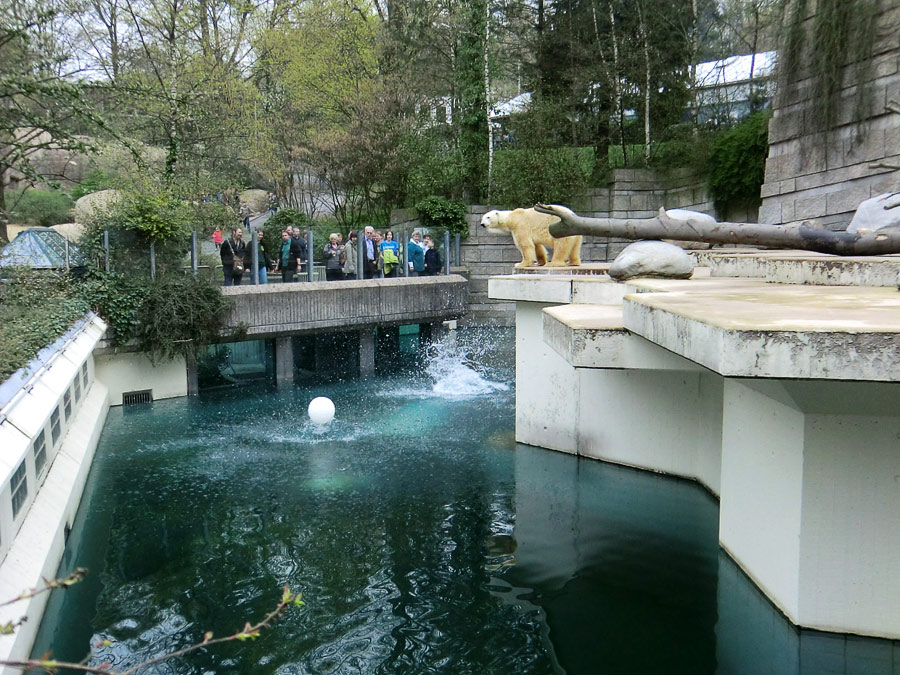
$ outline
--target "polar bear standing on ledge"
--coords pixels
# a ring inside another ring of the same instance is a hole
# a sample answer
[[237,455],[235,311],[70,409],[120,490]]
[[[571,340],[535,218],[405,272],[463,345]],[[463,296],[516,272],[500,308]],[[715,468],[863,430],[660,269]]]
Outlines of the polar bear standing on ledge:
[[[581,266],[580,251],[582,240],[581,235],[558,238],[551,237],[549,227],[552,223],[560,221],[557,217],[540,213],[533,208],[524,209],[519,208],[514,210],[491,210],[482,216],[481,225],[491,232],[512,234],[514,242],[524,260],[514,266],[518,268],[530,267],[536,264],[558,267],[565,266]],[[547,263],[547,255],[545,247],[553,247],[553,255],[551,261]]]

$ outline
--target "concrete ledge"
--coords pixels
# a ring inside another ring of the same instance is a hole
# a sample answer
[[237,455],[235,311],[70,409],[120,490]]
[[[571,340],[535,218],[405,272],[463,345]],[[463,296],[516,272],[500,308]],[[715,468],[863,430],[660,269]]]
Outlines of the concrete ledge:
[[623,309],[622,305],[589,305],[574,304],[543,308],[543,336],[545,343],[574,367],[602,369],[699,371],[705,370],[688,360],[662,349],[625,329],[622,320]]
[[359,327],[456,319],[466,313],[468,281],[460,275],[440,275],[442,276],[354,281],[301,283],[223,288],[223,294],[233,299],[233,306],[227,320],[227,326],[247,325],[247,334],[241,339],[256,339],[333,330],[352,330]]
[[624,285],[614,281],[607,276],[583,276],[567,274],[515,274],[509,275],[490,277],[488,285],[488,295],[493,300],[524,301],[561,304],[575,303],[612,304],[620,304],[627,290]]
[[896,287],[900,276],[900,255],[845,257],[802,251],[732,249],[728,250],[690,251],[697,264],[709,267],[713,277],[762,278],[771,283],[835,286],[859,286]]
[[582,305],[578,304],[546,308],[543,311],[543,331],[544,341],[569,363],[576,367],[599,368],[621,368],[623,359],[623,343],[627,334],[622,325],[622,307],[613,305]]
[[[65,529],[73,522],[109,408],[108,390],[102,383],[95,380],[73,420],[43,484],[34,501],[0,569],[0,596],[4,601],[17,596],[26,590],[41,587],[42,579],[55,579],[65,545]],[[30,599],[0,608],[0,625],[26,617],[27,621],[12,635],[0,636],[0,660],[22,660],[28,657],[40,624],[49,594],[43,593]],[[18,672],[6,668],[4,672]]]
[[869,381],[900,381],[900,292],[883,288],[851,288],[795,286],[765,286],[734,281],[730,288],[698,287],[692,292],[682,290],[626,295],[622,319],[625,327],[662,347],[726,376],[794,379],[799,378]]

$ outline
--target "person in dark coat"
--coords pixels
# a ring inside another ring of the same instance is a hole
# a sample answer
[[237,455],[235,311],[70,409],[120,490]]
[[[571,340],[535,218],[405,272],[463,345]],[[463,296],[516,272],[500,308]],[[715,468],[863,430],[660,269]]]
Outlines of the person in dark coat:
[[286,283],[295,281],[298,268],[298,260],[303,257],[303,252],[299,245],[298,240],[294,239],[290,227],[282,232],[282,242],[278,259],[278,267],[281,271],[282,277],[282,281]]
[[435,243],[430,235],[426,235],[424,239],[427,249],[425,253],[425,259],[424,263],[425,267],[424,271],[424,275],[428,276],[432,276],[440,273],[442,265],[439,253],[435,247]]
[[224,286],[240,285],[243,273],[243,269],[239,272],[235,272],[234,267],[235,260],[243,262],[246,256],[246,247],[245,243],[242,239],[242,231],[240,227],[233,230],[231,238],[223,243],[220,249],[220,255],[223,267],[224,281]]
[[301,236],[299,227],[293,225],[292,230],[292,239],[300,252],[297,271],[302,273],[306,269],[307,259],[307,243],[306,238]]

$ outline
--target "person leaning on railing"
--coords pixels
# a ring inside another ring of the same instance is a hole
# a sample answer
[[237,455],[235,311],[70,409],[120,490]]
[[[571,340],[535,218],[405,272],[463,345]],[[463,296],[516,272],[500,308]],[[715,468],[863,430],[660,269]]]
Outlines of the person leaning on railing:
[[300,246],[298,239],[293,239],[291,229],[289,228],[282,232],[282,241],[279,253],[278,264],[276,271],[280,269],[282,276],[282,282],[287,283],[295,281],[296,274],[298,269],[298,260],[303,255],[303,251]]
[[425,254],[426,248],[422,240],[422,236],[420,230],[415,230],[407,247],[407,256],[409,268],[409,277],[416,277],[424,273],[425,269]]
[[329,238],[329,243],[323,248],[323,256],[325,261],[326,281],[338,281],[343,279],[343,271],[340,259],[344,252],[344,247],[339,244],[337,233],[332,233]]

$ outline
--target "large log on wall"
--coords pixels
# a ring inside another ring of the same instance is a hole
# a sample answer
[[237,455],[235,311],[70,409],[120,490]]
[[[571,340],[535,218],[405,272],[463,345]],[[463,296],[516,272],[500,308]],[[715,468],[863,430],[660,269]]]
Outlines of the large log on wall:
[[[845,229],[857,205],[865,199],[900,188],[900,173],[890,166],[900,164],[900,115],[885,109],[890,100],[900,98],[900,4],[891,0],[873,0],[875,9],[870,61],[864,69],[850,62],[843,67],[839,104],[835,109],[835,127],[824,136],[814,122],[821,115],[822,101],[817,96],[813,73],[810,69],[811,45],[815,45],[816,39],[805,39],[800,56],[801,67],[791,76],[780,80],[769,131],[769,150],[758,221],[777,224],[808,220],[832,230]],[[807,37],[815,35],[818,7],[821,3],[805,2],[800,24]],[[862,99],[856,96],[859,78],[866,82]],[[848,62],[857,44],[847,48]],[[859,0],[839,0],[851,6]]]
[[793,225],[772,225],[766,224],[717,222],[705,219],[677,219],[670,217],[662,207],[654,218],[631,219],[582,217],[562,206],[535,204],[535,210],[559,217],[561,221],[550,225],[550,234],[555,237],[578,235],[640,239],[671,239],[718,244],[730,244],[806,250],[832,254],[854,256],[900,253],[900,232],[893,228],[887,228],[879,231],[861,230],[854,232],[838,232],[816,227],[807,222]]

